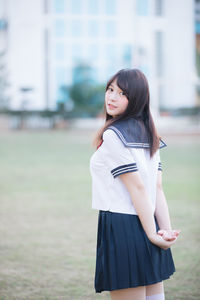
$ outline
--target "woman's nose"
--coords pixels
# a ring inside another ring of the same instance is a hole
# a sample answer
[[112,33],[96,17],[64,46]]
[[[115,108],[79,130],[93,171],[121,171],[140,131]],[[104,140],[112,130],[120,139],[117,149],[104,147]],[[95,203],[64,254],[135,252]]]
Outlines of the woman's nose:
[[110,95],[110,100],[116,101],[118,98],[118,97],[117,93],[112,93],[112,95]]

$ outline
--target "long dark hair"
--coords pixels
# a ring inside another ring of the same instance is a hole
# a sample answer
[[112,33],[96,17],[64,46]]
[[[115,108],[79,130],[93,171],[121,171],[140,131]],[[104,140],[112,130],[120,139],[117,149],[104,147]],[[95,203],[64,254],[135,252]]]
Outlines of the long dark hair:
[[144,124],[148,134],[150,147],[150,156],[152,157],[153,155],[159,147],[159,141],[160,137],[157,133],[152,116],[150,110],[150,96],[148,82],[144,74],[138,69],[121,69],[108,80],[105,92],[115,79],[118,86],[124,93],[128,99],[128,105],[125,111],[120,115],[116,117],[113,117],[107,113],[106,108],[105,101],[104,104],[103,111],[105,119],[105,123],[102,128],[98,131],[94,140],[93,144],[96,148],[101,143],[102,139],[103,132],[112,124],[116,121],[132,117],[139,120]]

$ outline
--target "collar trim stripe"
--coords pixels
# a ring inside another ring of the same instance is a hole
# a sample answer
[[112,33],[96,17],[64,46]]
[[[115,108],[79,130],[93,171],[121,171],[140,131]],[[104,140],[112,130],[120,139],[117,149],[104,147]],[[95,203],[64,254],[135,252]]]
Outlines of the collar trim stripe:
[[[150,147],[149,143],[136,142],[132,143],[133,142],[127,142],[122,134],[117,128],[113,126],[109,126],[108,129],[110,129],[114,131],[118,136],[126,147],[137,148],[150,148]],[[159,148],[162,148],[167,146],[160,138],[159,144]]]

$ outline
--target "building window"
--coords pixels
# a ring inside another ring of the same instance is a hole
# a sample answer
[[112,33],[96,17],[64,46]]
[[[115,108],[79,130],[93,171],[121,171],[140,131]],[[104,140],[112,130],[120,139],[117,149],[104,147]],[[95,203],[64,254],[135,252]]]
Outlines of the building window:
[[113,62],[116,58],[116,49],[117,49],[115,44],[111,43],[109,43],[105,45],[105,57],[108,62],[109,59],[111,63],[111,61]]
[[72,20],[71,25],[71,33],[72,37],[80,37],[82,34],[82,24],[80,20]]
[[56,82],[57,86],[63,85],[67,83],[67,68],[65,67],[56,67],[56,73],[55,71],[56,78]]
[[58,13],[65,13],[66,10],[66,6],[65,8],[66,1],[64,0],[53,0],[53,12]]
[[157,31],[155,33],[155,53],[156,71],[156,76],[158,77],[162,77],[163,75],[163,70],[164,66],[163,65],[164,61],[163,56],[163,32]]
[[88,10],[89,14],[98,14],[99,12],[99,1],[97,0],[89,0],[88,3]]
[[82,52],[83,45],[79,43],[76,43],[72,45],[72,58],[75,63],[77,62],[81,62],[83,58],[83,50]]
[[55,59],[58,61],[63,61],[65,58],[65,48],[64,43],[56,43],[55,48]]
[[109,37],[115,37],[116,35],[116,22],[111,20],[107,20],[109,21],[106,21],[105,26],[106,26],[105,30],[106,28],[106,36]]
[[198,28],[196,27],[196,48],[195,46],[196,50],[195,48],[196,52],[196,68],[198,76],[199,78],[200,76],[200,23],[195,23],[197,24],[196,25],[198,24]]
[[146,77],[149,77],[149,70],[148,65],[144,64],[143,64],[141,65],[140,66],[140,70],[144,73]]
[[158,16],[162,16],[163,14],[163,0],[155,0],[155,15]]
[[147,16],[148,14],[148,0],[137,0],[136,5],[136,10],[138,15],[141,16]]
[[164,91],[165,93],[164,89],[164,85],[162,84],[158,84],[158,100],[159,110],[161,110],[165,108],[165,101],[164,96],[165,95]]
[[90,20],[88,23],[88,33],[90,37],[98,37],[99,35],[99,22],[96,20]]
[[48,14],[49,12],[49,1],[47,0],[43,0],[43,8],[44,14]]
[[64,20],[58,19],[54,21],[54,32],[56,37],[64,37],[66,34],[66,28]]
[[116,10],[117,0],[105,0],[105,13],[109,15],[116,14]]
[[93,61],[98,59],[99,55],[99,48],[98,44],[90,44],[88,48],[88,58],[89,62],[91,60]]
[[130,66],[131,65],[132,57],[132,45],[128,44],[125,44],[123,47],[123,55],[122,53],[123,57],[123,62],[126,66]]
[[71,7],[71,13],[74,14],[80,14],[82,11],[82,0],[72,0],[70,1]]
[[112,63],[113,64],[108,64],[106,67],[105,72],[106,80],[110,79],[111,75],[112,77],[114,73],[115,74],[118,70],[118,66],[117,68],[116,65]]
[[56,99],[59,103],[60,102],[64,100],[64,91],[62,90],[62,86],[66,86],[68,83],[68,69],[65,67],[56,67],[55,72],[55,77],[56,95]]
[[195,25],[195,30],[196,34],[200,34],[200,22],[196,22]]

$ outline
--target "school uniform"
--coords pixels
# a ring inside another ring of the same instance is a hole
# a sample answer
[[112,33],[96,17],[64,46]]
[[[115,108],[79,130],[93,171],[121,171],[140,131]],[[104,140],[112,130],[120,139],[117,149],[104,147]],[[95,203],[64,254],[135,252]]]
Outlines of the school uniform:
[[[156,187],[158,171],[162,171],[162,165],[160,159],[160,149],[167,146],[164,141],[160,139],[160,146],[152,158],[150,158],[148,135],[142,122],[131,117],[125,120],[117,121],[106,129],[103,134],[103,140],[101,144],[91,157],[90,162],[90,171],[92,178],[92,209],[99,209],[97,235],[96,262],[94,286],[97,293],[119,289],[133,287],[142,286],[156,283],[168,278],[174,273],[175,267],[170,249],[164,250],[151,243],[148,238],[142,226],[128,191],[126,187],[120,179],[119,175],[130,172],[139,172],[155,212],[156,200]],[[155,219],[157,230],[159,229],[156,219]]]

